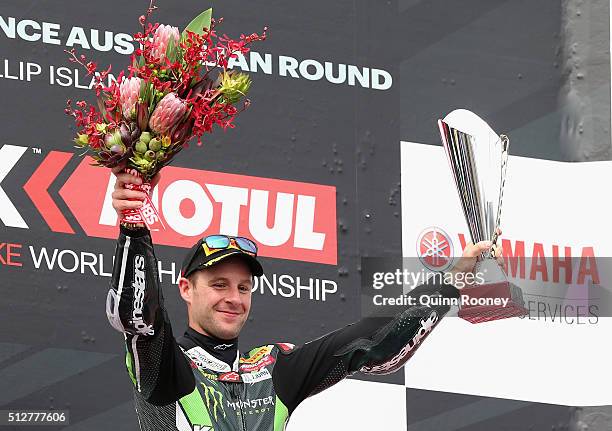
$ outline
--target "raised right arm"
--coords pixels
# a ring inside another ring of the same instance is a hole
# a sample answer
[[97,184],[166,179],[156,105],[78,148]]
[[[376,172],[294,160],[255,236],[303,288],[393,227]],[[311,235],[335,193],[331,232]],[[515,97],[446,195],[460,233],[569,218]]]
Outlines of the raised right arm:
[[[163,304],[163,298],[153,246],[149,231],[145,228],[130,229],[122,226],[117,243],[110,289],[107,296],[106,313],[111,326],[124,334],[126,353],[126,367],[135,389],[146,401],[156,405],[164,405],[169,404],[192,392],[195,387],[195,380],[190,366],[173,336],[171,325]],[[116,208],[121,206],[121,199],[129,200],[124,193],[116,191],[113,195],[113,203]],[[124,177],[122,181],[130,181]]]

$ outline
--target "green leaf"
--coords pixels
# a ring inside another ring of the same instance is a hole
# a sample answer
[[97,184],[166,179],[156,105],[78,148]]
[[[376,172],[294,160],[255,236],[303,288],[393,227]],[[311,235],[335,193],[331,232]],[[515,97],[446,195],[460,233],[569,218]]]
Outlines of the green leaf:
[[140,101],[147,101],[147,92],[148,82],[142,78],[139,93],[139,97]]
[[166,50],[166,59],[167,57],[170,62],[175,62],[178,56],[178,45],[179,41],[175,41],[173,36],[170,36],[168,42]]
[[153,102],[154,88],[152,83],[143,80],[141,84],[139,99],[143,104],[149,105],[149,112],[150,110],[150,106]]
[[212,7],[203,12],[191,21],[187,26],[183,32],[183,35],[186,35],[186,32],[189,31],[200,35],[204,33],[203,28],[210,29],[212,14]]

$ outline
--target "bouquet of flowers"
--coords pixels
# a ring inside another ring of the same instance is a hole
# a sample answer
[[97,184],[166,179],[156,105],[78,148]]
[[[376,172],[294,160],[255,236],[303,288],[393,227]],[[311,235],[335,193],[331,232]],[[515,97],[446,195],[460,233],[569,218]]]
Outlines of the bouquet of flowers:
[[[225,129],[234,127],[233,120],[251,103],[245,97],[252,83],[248,75],[228,70],[229,60],[249,51],[251,42],[265,40],[267,28],[260,34],[241,35],[237,41],[225,35],[218,35],[215,28],[224,20],[213,20],[211,8],[201,13],[181,33],[177,27],[149,22],[150,15],[157,8],[152,0],[145,14],[138,19],[143,30],[133,36],[141,46],[134,51],[127,74],[123,70],[110,85],[104,85],[112,67],[99,71],[95,62],[88,61],[84,55],[77,55],[74,49],[68,51],[70,60],[85,67],[88,74],[94,76],[94,87],[97,98],[96,106],[78,100],[73,108],[71,99],[67,101],[66,113],[74,117],[78,130],[74,143],[93,157],[97,165],[111,168],[122,166],[143,178],[142,191],[149,192],[151,178],[196,136],[200,146],[203,133],[211,133],[215,124]],[[122,222],[145,223],[150,227],[161,220],[151,202],[146,202],[142,208],[125,213]]]

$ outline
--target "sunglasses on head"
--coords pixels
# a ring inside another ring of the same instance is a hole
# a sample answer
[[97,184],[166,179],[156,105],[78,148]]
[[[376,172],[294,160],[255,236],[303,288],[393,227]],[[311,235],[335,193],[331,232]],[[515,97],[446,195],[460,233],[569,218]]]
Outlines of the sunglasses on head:
[[247,238],[238,236],[216,235],[211,235],[202,239],[202,243],[206,245],[211,252],[214,252],[220,250],[236,247],[254,257],[257,255],[257,245],[251,240]]
[[200,239],[197,244],[192,250],[191,254],[188,258],[187,264],[183,269],[183,276],[187,276],[198,268],[190,268],[194,259],[200,250],[208,257],[212,255],[217,251],[231,248],[238,249],[247,254],[255,258],[257,255],[257,245],[251,240],[247,238],[224,235],[210,235],[210,236]]

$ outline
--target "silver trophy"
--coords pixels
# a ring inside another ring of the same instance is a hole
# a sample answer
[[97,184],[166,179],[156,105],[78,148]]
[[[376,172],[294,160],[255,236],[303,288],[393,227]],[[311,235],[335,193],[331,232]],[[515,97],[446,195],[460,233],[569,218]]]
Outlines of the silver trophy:
[[486,122],[469,110],[459,109],[452,112],[438,122],[441,137],[447,156],[473,244],[487,239],[493,242],[493,247],[479,257],[474,271],[483,275],[484,283],[477,284],[464,288],[460,293],[470,298],[467,304],[462,303],[458,316],[473,323],[477,323],[527,314],[520,289],[509,282],[505,273],[496,260],[494,254],[494,249],[497,239],[497,229],[500,225],[502,204],[508,158],[509,138],[504,135],[497,135]]

